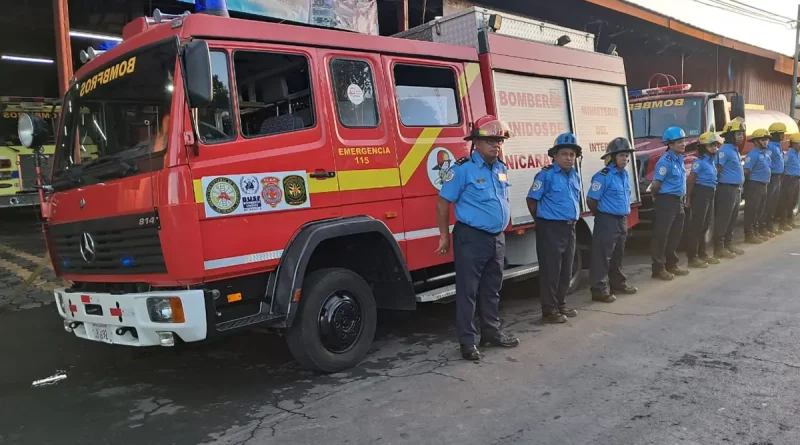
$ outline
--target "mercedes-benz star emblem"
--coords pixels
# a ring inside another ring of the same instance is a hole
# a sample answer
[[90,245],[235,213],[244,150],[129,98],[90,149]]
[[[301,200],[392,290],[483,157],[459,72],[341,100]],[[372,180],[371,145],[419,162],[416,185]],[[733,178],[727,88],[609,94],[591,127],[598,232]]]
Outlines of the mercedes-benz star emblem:
[[85,199],[81,198],[79,202],[80,207],[82,210],[85,206]]
[[96,257],[96,253],[95,244],[94,240],[90,234],[86,232],[82,232],[81,238],[79,246],[81,255],[87,263],[93,263]]

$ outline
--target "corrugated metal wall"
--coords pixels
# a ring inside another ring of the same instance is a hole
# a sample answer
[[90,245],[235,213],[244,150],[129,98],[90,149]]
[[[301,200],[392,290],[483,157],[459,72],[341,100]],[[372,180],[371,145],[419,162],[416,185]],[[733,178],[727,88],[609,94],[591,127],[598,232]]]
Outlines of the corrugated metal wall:
[[693,84],[692,91],[737,91],[743,94],[747,103],[764,105],[767,109],[788,113],[790,104],[791,84],[791,77],[775,71],[773,60],[722,48],[717,55],[702,57],[689,57],[683,59],[683,70],[681,70],[681,56],[673,54],[669,55],[649,55],[623,54],[629,89],[647,88],[649,77],[658,72],[673,75],[680,82]]

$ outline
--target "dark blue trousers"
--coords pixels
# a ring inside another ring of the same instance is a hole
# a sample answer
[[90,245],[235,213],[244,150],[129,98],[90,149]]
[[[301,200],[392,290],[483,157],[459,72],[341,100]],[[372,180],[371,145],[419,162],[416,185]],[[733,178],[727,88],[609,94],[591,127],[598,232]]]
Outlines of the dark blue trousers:
[[474,320],[476,308],[480,316],[481,336],[490,337],[495,336],[500,329],[499,310],[499,292],[502,286],[505,251],[505,238],[503,233],[492,234],[459,222],[455,225],[453,233],[453,246],[456,274],[456,324],[459,343],[463,345],[476,345],[478,341]]

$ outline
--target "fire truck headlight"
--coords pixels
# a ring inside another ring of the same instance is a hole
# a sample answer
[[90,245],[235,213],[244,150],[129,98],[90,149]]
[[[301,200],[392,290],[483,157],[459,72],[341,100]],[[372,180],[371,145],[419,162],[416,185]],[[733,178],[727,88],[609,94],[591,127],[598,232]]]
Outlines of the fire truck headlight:
[[64,303],[63,295],[59,292],[55,292],[57,302],[62,312],[63,313],[67,313],[66,307]]
[[149,317],[153,322],[164,323],[185,323],[185,318],[182,303],[179,297],[154,297],[147,299],[147,305]]

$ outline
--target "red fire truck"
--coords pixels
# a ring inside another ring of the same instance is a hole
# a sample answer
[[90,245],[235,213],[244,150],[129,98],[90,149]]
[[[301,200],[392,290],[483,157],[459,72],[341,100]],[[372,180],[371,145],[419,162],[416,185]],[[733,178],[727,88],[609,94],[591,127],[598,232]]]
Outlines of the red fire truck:
[[[77,72],[65,97],[45,212],[50,217],[43,228],[57,275],[74,283],[54,294],[66,330],[83,339],[129,346],[171,346],[179,342],[195,342],[252,327],[274,328],[285,332],[291,352],[302,366],[324,373],[352,367],[366,356],[376,329],[376,309],[414,310],[418,303],[450,300],[454,294],[452,256],[434,255],[439,236],[434,209],[438,191],[454,161],[470,153],[464,138],[476,118],[491,112],[508,121],[516,136],[506,144],[504,156],[509,169],[513,217],[508,229],[506,279],[532,274],[538,270],[532,221],[524,199],[536,171],[550,162],[545,153],[560,132],[575,131],[586,150],[582,168],[584,187],[599,168],[606,141],[631,134],[622,59],[557,43],[532,41],[541,24],[474,9],[465,30],[474,46],[372,36],[199,14],[155,20],[141,17],[126,26],[121,44],[93,59]],[[590,245],[593,217],[584,214],[577,227],[580,246]],[[36,145],[38,120],[32,115],[19,124],[28,144]],[[528,36],[503,35],[517,19]],[[428,28],[446,29],[453,22],[443,19]],[[575,31],[572,41],[587,41],[591,36]],[[634,208],[628,224],[638,221]],[[431,32],[440,40],[448,32]]]

